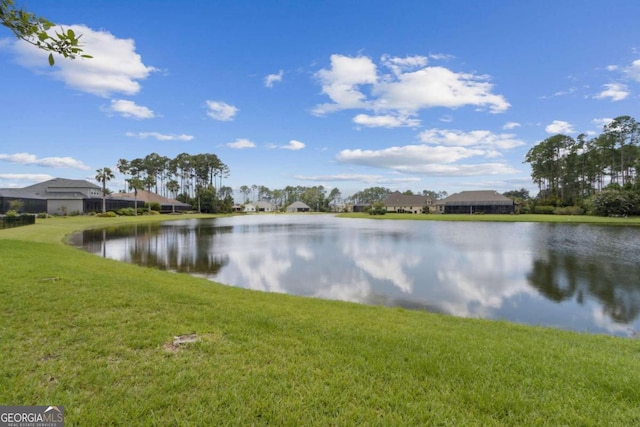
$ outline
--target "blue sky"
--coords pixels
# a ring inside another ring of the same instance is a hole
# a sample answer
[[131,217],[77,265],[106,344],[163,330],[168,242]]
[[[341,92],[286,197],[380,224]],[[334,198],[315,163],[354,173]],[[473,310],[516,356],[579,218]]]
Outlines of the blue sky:
[[[624,114],[640,119],[637,113],[640,90],[640,2],[633,0],[597,1],[266,1],[34,1],[21,2],[27,9],[83,34],[84,50],[95,58],[71,61],[58,59],[54,68],[47,65],[46,54],[14,39],[8,30],[0,28],[0,86],[3,129],[0,147],[0,188],[21,187],[55,177],[94,180],[95,170],[106,166],[114,169],[119,158],[132,159],[155,152],[172,158],[181,153],[216,153],[232,172],[224,184],[235,188],[254,184],[276,189],[290,185],[339,187],[344,197],[370,186],[416,191],[427,190],[454,192],[490,188],[501,192],[526,187],[536,194],[524,156],[533,145],[556,133],[597,135],[608,120]],[[123,175],[108,184],[114,192],[124,188]]]

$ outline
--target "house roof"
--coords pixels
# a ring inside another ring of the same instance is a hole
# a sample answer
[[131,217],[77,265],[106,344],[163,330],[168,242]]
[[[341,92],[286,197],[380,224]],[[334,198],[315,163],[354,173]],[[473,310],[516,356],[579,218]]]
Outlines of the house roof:
[[149,192],[145,190],[138,190],[137,195],[134,193],[115,193],[109,196],[109,198],[116,199],[123,199],[132,200],[136,199],[141,202],[158,203],[161,205],[190,206],[191,205],[184,203],[177,200],[164,197],[155,193]]
[[268,201],[260,200],[262,201],[258,201],[254,204],[259,208],[274,208],[275,206],[274,204]]
[[464,205],[468,206],[481,205],[510,205],[514,203],[513,200],[493,190],[482,190],[478,191],[465,191],[451,195],[443,200],[442,204],[449,206],[457,206]]
[[409,195],[403,194],[396,190],[395,192],[388,194],[382,202],[388,207],[420,206],[426,205],[429,200],[433,201],[432,197],[420,195]]
[[8,188],[6,189],[0,189],[0,197],[14,198],[27,199],[40,199],[44,200],[47,198],[29,191],[25,191],[24,189],[14,188]]
[[60,178],[55,178],[50,180],[38,183],[19,189],[4,189],[0,190],[1,197],[13,197],[27,199],[41,199],[50,200],[54,199],[61,200],[81,200],[87,198],[87,194],[80,192],[79,189],[86,190],[91,189],[100,190],[99,186],[85,180],[75,180]]
[[24,190],[27,190],[35,192],[43,191],[47,191],[48,188],[69,188],[67,189],[83,188],[102,189],[99,186],[88,181],[84,180],[76,180],[60,178],[55,178],[50,180],[24,187]]
[[292,208],[298,209],[299,208],[303,208],[310,209],[310,207],[306,204],[300,201],[295,201],[297,202],[294,202],[287,207],[287,209]]

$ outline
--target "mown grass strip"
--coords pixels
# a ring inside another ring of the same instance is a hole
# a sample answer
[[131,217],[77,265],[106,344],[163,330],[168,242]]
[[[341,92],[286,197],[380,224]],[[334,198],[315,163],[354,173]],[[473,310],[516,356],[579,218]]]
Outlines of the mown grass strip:
[[[65,405],[68,425],[454,425],[477,426],[522,425],[640,425],[640,341],[584,334],[491,321],[457,318],[420,312],[258,292],[223,286],[198,278],[134,266],[94,256],[61,244],[62,237],[76,229],[114,223],[113,219],[73,218],[40,220],[35,226],[0,231],[0,405]],[[165,347],[176,335],[196,333],[201,340],[168,352]],[[115,218],[119,222],[142,221],[134,218]]]

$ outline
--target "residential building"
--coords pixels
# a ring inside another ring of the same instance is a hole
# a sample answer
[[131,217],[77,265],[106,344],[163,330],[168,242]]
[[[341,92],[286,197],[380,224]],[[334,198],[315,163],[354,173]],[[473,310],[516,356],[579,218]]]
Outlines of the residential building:
[[310,211],[310,207],[306,204],[302,202],[298,201],[296,201],[288,206],[285,211],[289,213],[294,212],[308,212]]
[[387,212],[404,213],[409,213],[416,214],[423,213],[425,209],[430,210],[435,207],[435,200],[429,196],[417,195],[411,195],[403,194],[398,191],[389,194],[383,199],[382,203],[385,205]]
[[492,214],[509,214],[514,213],[515,208],[515,204],[513,200],[493,190],[481,190],[479,191],[465,191],[457,193],[435,203],[438,211],[447,214],[475,214],[479,213]]

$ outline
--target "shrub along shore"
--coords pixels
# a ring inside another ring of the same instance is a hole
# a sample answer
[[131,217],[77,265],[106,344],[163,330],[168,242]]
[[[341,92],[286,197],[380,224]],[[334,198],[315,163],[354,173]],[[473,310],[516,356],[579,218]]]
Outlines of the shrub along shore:
[[[203,279],[135,266],[91,255],[62,243],[68,233],[89,227],[170,219],[164,216],[104,218],[88,217],[38,219],[34,225],[0,231],[0,405],[64,405],[67,425],[443,425],[488,426],[511,425],[640,425],[640,344],[638,340],[586,334],[479,319],[463,319],[437,314],[251,291],[217,284]],[[489,215],[472,219],[489,220]]]

